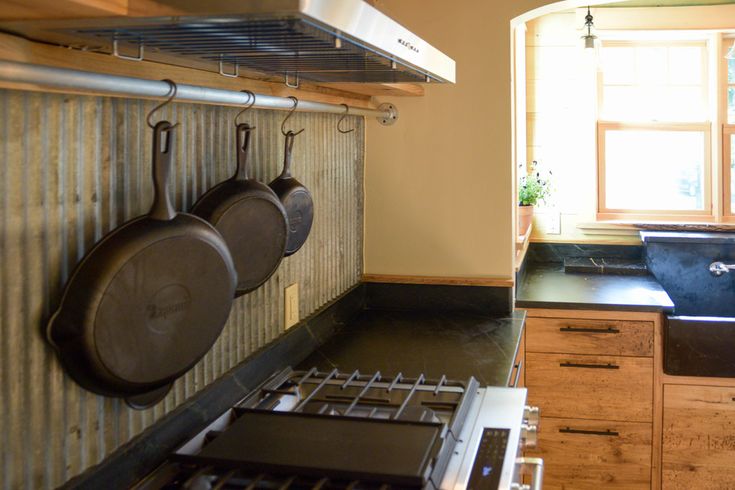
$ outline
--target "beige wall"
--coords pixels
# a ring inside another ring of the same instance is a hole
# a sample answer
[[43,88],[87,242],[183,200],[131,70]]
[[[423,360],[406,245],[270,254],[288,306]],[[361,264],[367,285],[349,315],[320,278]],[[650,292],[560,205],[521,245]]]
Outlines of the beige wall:
[[[639,240],[634,231],[632,236],[589,235],[577,225],[596,221],[596,103],[596,67],[594,61],[579,45],[583,21],[574,9],[542,16],[527,23],[526,39],[527,75],[526,85],[527,103],[527,153],[529,161],[537,161],[540,170],[553,172],[553,192],[549,199],[535,210],[532,240],[537,241],[568,242],[609,242],[616,239],[635,243]],[[551,222],[560,220],[559,233],[549,233]]]
[[367,123],[365,270],[366,274],[511,278],[513,271],[513,200],[511,102],[511,19],[550,2],[546,0],[375,0],[376,6],[457,61],[457,85],[427,85],[425,97],[386,99],[399,107],[401,117],[395,126],[386,129],[373,120]]

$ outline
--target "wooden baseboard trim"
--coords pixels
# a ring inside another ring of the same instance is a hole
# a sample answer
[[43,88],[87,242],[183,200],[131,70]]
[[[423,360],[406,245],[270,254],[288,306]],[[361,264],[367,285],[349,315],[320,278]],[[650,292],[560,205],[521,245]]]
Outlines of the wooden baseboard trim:
[[514,279],[510,278],[488,277],[445,277],[423,276],[390,275],[376,274],[363,274],[363,282],[384,283],[411,284],[441,285],[464,286],[503,287],[514,287]]

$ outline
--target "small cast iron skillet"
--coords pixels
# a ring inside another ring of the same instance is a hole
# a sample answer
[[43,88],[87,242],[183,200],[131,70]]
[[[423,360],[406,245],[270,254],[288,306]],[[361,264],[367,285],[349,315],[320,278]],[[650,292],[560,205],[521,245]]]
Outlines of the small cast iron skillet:
[[313,200],[309,190],[291,175],[290,170],[292,162],[292,149],[296,133],[289,131],[285,135],[284,166],[281,174],[269,184],[282,203],[288,218],[288,239],[285,251],[285,256],[292,255],[301,248],[309,236],[313,221]]
[[167,188],[176,134],[168,121],[155,124],[153,139],[153,164],[154,200],[149,214],[133,219],[106,235],[78,264],[66,286],[59,308],[50,320],[47,332],[49,340],[57,349],[62,363],[74,379],[83,387],[98,394],[125,398],[133,408],[142,408],[152,405],[164,397],[174,380],[186,372],[208,351],[219,335],[229,315],[236,283],[235,268],[225,241],[210,224],[198,217],[174,211]]

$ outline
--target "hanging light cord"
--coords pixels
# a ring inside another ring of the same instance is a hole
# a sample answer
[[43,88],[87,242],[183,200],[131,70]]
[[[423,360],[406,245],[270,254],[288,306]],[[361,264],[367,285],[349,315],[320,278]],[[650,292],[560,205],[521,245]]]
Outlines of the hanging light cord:
[[593,16],[592,16],[590,11],[590,7],[588,5],[588,11],[586,16],[585,19],[586,20],[585,24],[588,30],[588,36],[591,36],[591,29],[593,26]]

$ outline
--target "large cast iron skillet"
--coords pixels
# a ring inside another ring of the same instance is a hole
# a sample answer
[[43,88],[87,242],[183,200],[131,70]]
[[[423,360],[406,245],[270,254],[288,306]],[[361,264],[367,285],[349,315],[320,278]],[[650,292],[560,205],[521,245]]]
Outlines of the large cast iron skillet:
[[220,233],[228,245],[236,268],[238,280],[236,292],[238,296],[249,292],[261,286],[277,269],[284,255],[288,233],[286,213],[279,199],[268,186],[248,177],[248,150],[251,133],[254,128],[244,123],[237,125],[236,139],[237,145],[237,168],[233,177],[215,186],[202,196],[194,206],[192,212],[211,223]]
[[102,395],[125,397],[130,405],[139,408],[151,405],[165,396],[172,382],[192,367],[212,346],[227,320],[233,299],[236,279],[234,264],[224,240],[210,224],[195,216],[174,211],[167,188],[175,135],[169,122],[163,121],[154,126],[153,159],[154,200],[150,213],[127,222],[104,237],[80,262],[66,286],[59,308],[48,323],[48,338],[57,349],[62,362],[74,379],[85,388]]

